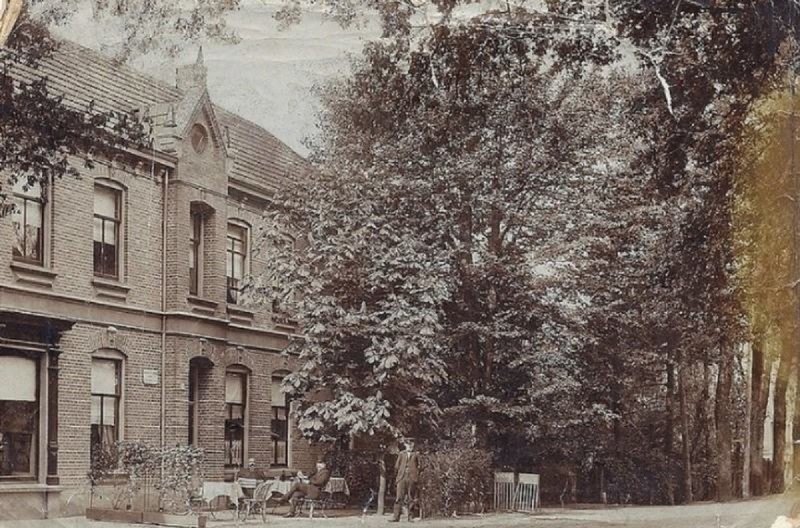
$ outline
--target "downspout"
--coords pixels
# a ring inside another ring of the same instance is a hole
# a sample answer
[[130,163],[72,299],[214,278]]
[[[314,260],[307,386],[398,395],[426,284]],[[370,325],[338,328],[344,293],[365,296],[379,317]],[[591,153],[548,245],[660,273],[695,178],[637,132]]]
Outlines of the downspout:
[[[169,168],[164,168],[162,182],[162,227],[161,276],[161,341],[160,345],[161,363],[159,381],[160,379],[160,446],[163,451],[166,444],[166,386],[165,382],[166,374],[166,310],[167,306],[166,299],[167,250],[167,229]],[[165,469],[162,457],[162,462],[160,466],[160,481],[163,482]],[[153,147],[153,156],[155,156],[155,150]]]
[[166,436],[166,387],[165,383],[166,363],[166,293],[167,251],[167,229],[169,169],[165,169],[162,181],[163,185],[162,196],[162,226],[161,285],[161,364],[160,387],[161,391],[160,400],[160,443],[162,450],[165,446]]

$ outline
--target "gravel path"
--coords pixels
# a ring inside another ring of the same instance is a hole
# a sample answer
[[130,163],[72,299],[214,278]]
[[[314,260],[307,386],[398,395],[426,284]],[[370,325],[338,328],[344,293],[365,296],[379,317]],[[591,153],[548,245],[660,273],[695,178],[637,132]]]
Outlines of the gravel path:
[[[412,526],[436,528],[482,528],[505,527],[570,528],[610,528],[615,527],[638,528],[769,528],[777,516],[788,514],[793,502],[800,499],[800,495],[787,495],[755,500],[741,501],[726,504],[706,503],[688,506],[660,507],[618,507],[583,509],[546,509],[535,515],[509,514],[491,514],[445,519],[435,519],[412,523],[402,522],[398,524],[389,523],[390,515],[380,518],[372,514],[363,519],[356,515],[341,517],[307,519],[303,518],[285,519],[279,516],[269,516],[266,524],[252,520],[244,524],[227,521],[210,522],[208,528],[256,527],[283,528],[297,528],[314,526],[320,528],[368,528],[402,526]],[[43,521],[20,521],[0,522],[0,528],[141,528],[141,525],[131,525],[88,521],[84,518],[68,518]]]

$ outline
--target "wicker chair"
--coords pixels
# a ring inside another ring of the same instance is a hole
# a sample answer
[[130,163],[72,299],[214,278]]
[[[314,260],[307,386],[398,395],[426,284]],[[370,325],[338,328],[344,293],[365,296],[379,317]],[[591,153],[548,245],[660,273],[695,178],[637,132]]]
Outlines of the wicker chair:
[[271,495],[270,490],[271,482],[265,481],[257,485],[254,490],[252,498],[245,498],[240,501],[239,516],[241,520],[245,521],[249,518],[251,514],[260,514],[262,522],[266,522],[267,506],[267,502]]

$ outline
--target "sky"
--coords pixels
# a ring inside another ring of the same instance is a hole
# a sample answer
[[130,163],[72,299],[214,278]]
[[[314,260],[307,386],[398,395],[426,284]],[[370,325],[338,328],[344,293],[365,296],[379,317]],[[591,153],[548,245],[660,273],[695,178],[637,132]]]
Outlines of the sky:
[[[202,42],[204,61],[208,69],[208,91],[215,103],[264,127],[302,155],[308,153],[303,141],[314,134],[319,102],[312,91],[315,86],[349,71],[350,57],[361,53],[365,41],[379,37],[378,22],[368,20],[360,27],[344,29],[334,22],[325,19],[321,13],[308,12],[300,24],[286,29],[280,29],[273,16],[279,5],[279,0],[249,0],[239,11],[229,15],[228,22],[241,39],[237,44]],[[55,29],[60,36],[108,54],[108,42],[114,42],[113,29],[103,28],[86,14],[75,16],[67,26]],[[133,57],[129,62],[130,66],[174,85],[176,65],[195,62],[199,44],[188,44],[177,58],[152,55]]]

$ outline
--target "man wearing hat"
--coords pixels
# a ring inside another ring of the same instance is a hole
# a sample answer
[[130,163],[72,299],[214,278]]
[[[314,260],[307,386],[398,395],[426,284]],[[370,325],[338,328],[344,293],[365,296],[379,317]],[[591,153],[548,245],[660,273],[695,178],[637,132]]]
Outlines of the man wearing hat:
[[239,472],[237,478],[247,499],[253,497],[254,490],[258,483],[264,481],[266,477],[265,473],[261,470],[257,468],[256,459],[252,457],[248,459],[247,466]]
[[400,520],[401,507],[404,499],[408,498],[409,506],[409,515],[416,502],[417,487],[419,479],[419,455],[414,449],[414,438],[406,438],[404,442],[406,449],[399,454],[395,465],[396,497],[393,513],[393,517],[389,522],[397,522]]
[[[285,517],[295,517],[297,504],[302,498],[317,499],[328,482],[330,478],[330,471],[323,460],[319,460],[316,465],[316,470],[305,482],[301,481],[295,482],[287,493],[280,499],[279,503],[283,504],[290,503],[290,509]],[[302,473],[300,477],[302,480]]]

